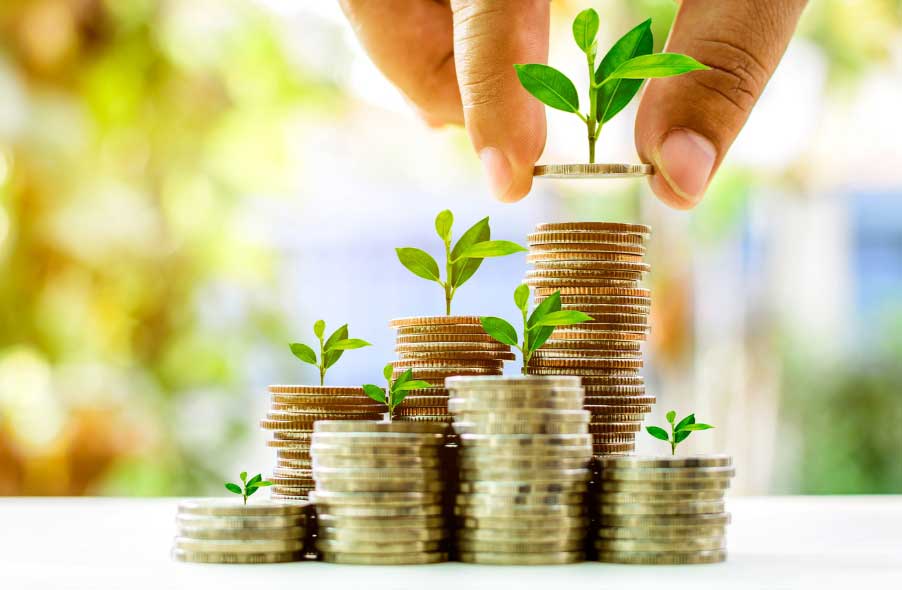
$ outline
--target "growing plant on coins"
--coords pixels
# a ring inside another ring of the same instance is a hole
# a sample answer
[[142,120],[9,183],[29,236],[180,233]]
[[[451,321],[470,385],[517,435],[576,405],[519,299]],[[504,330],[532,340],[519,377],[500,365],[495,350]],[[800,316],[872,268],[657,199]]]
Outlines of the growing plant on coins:
[[406,397],[410,391],[431,387],[430,383],[420,380],[416,380],[412,378],[412,369],[408,369],[396,379],[392,380],[393,367],[390,363],[385,365],[383,371],[383,375],[388,385],[385,389],[373,384],[366,384],[362,386],[366,394],[375,401],[385,404],[388,408],[390,419],[395,410]]
[[655,438],[669,443],[671,447],[672,455],[675,455],[677,445],[685,440],[692,432],[710,429],[715,427],[710,425],[701,423],[696,423],[694,413],[687,416],[675,424],[676,412],[672,410],[666,413],[666,419],[670,425],[670,435],[662,428],[655,426],[650,426],[646,428],[647,432]]
[[272,482],[266,481],[262,479],[262,475],[258,474],[254,476],[249,480],[247,478],[247,472],[241,472],[239,476],[242,483],[242,487],[235,483],[228,482],[224,484],[226,489],[231,492],[242,496],[244,504],[246,506],[248,497],[252,496],[259,488],[273,485]]
[[451,315],[451,303],[456,290],[474,275],[485,258],[506,256],[518,252],[526,252],[525,248],[511,241],[490,239],[491,232],[488,217],[483,218],[467,230],[452,247],[452,227],[454,219],[451,210],[444,210],[435,217],[435,231],[443,241],[445,253],[445,279],[441,278],[438,262],[430,255],[421,249],[409,247],[396,248],[397,257],[403,266],[419,277],[438,283],[444,289],[446,315]]
[[528,317],[529,286],[522,284],[514,290],[514,301],[522,316],[523,326],[523,336],[522,343],[518,343],[518,335],[516,329],[504,319],[496,317],[481,317],[480,321],[485,331],[493,338],[499,342],[518,348],[523,356],[522,374],[526,374],[528,365],[533,353],[547,341],[556,327],[577,324],[593,319],[589,315],[577,310],[561,310],[560,292],[557,291],[542,301]]
[[319,371],[321,387],[324,383],[324,379],[327,369],[334,365],[346,350],[356,349],[372,345],[364,340],[349,337],[348,324],[343,325],[335,331],[324,341],[326,325],[323,320],[318,320],[314,323],[313,330],[319,344],[319,357],[309,345],[297,342],[290,344],[290,350],[297,358],[306,363],[316,366]]
[[689,56],[673,53],[653,53],[653,39],[650,19],[643,22],[621,37],[608,51],[596,67],[599,14],[592,8],[579,12],[571,26],[575,41],[586,57],[589,77],[589,109],[585,114],[580,111],[579,98],[573,82],[557,69],[543,64],[514,64],[520,82],[526,90],[546,105],[578,116],[586,126],[589,148],[589,162],[594,164],[596,142],[603,126],[626,106],[641,87],[644,79],[669,77],[709,68]]

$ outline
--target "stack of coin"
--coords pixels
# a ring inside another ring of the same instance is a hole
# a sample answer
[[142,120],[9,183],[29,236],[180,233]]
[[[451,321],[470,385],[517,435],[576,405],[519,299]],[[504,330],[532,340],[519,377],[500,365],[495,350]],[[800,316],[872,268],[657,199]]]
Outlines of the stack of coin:
[[396,349],[399,359],[393,363],[395,378],[408,369],[413,369],[413,379],[423,380],[431,384],[430,388],[410,392],[396,412],[397,419],[403,421],[439,421],[450,423],[451,419],[447,406],[447,391],[444,386],[445,377],[464,375],[502,375],[504,361],[515,359],[510,346],[498,342],[485,332],[477,316],[428,316],[394,319],[389,325],[397,330]]
[[319,528],[316,546],[323,560],[335,563],[381,565],[421,564],[446,561],[449,532],[443,499],[445,484],[441,478],[441,458],[447,425],[442,423],[321,421],[315,425],[312,448],[313,468],[316,490],[309,495],[316,507]]
[[599,459],[600,472],[595,506],[600,524],[595,544],[599,561],[638,564],[692,564],[722,562],[726,559],[725,530],[731,516],[725,511],[724,494],[735,472],[730,456],[715,455],[696,457],[605,457]]
[[302,560],[306,525],[306,506],[301,504],[290,504],[263,502],[254,502],[244,505],[234,500],[190,500],[179,503],[177,518],[177,534],[172,552],[173,558],[180,561],[204,563],[270,563]]
[[315,420],[379,420],[384,416],[385,406],[369,398],[360,387],[272,385],[268,388],[271,398],[270,412],[260,423],[261,427],[274,433],[272,440],[267,441],[267,445],[276,449],[277,459],[272,478],[271,497],[281,501],[306,501],[308,493],[315,487],[311,471],[310,446]]
[[643,262],[646,240],[651,232],[649,226],[617,223],[542,223],[528,236],[529,250],[527,260],[535,265],[535,269],[527,273],[526,283],[534,288],[536,304],[560,290],[562,310],[581,310],[594,318],[591,322],[556,329],[548,340],[532,357],[527,372],[534,375],[580,375],[585,389],[585,407],[593,414],[589,430],[593,435],[593,448],[596,455],[630,453],[634,450],[636,433],[641,430],[641,423],[655,401],[653,396],[646,395],[643,378],[639,373],[643,363],[640,345],[646,338],[649,327],[650,293],[638,284],[650,266]]
[[585,498],[590,473],[588,465],[592,455],[591,437],[588,433],[589,413],[582,409],[583,393],[578,377],[524,377],[454,377],[445,381],[450,392],[449,407],[454,416],[454,427],[460,437],[459,468],[459,490],[455,501],[457,558],[465,562],[495,564],[554,564],[571,563],[583,560],[588,525]]

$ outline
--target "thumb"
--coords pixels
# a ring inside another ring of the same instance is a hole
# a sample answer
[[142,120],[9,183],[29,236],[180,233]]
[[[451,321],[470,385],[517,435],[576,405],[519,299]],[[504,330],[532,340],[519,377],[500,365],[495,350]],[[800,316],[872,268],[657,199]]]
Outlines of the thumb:
[[711,178],[738,134],[784,53],[805,4],[805,0],[719,0],[715,2],[683,0],[665,50],[689,55],[713,69],[683,76],[650,81],[640,104],[636,121],[635,140],[641,160],[655,164],[656,172],[649,182],[656,195],[671,206],[684,209],[693,207],[701,200]]
[[515,63],[546,63],[548,50],[549,0],[452,0],[455,64],[467,131],[485,169],[495,196],[504,201],[515,201],[526,195],[531,188],[534,165],[544,147],[546,132],[544,107],[523,89],[513,67]]

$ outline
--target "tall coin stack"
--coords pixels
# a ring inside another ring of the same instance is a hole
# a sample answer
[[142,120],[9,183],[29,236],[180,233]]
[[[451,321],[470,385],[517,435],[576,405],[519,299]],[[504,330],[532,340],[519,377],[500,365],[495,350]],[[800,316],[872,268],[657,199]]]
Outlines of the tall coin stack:
[[730,457],[721,455],[695,457],[605,457],[600,459],[600,481],[595,504],[601,525],[595,544],[599,561],[636,564],[695,564],[720,562],[726,559],[725,531],[731,516],[725,511],[724,494],[735,472]]
[[273,385],[268,388],[271,398],[271,408],[265,419],[260,421],[261,428],[272,431],[274,437],[266,444],[276,449],[277,459],[272,478],[271,498],[283,501],[306,501],[308,494],[314,487],[311,469],[310,448],[314,423],[318,420],[380,420],[385,410],[384,405],[374,401],[366,395],[361,387],[345,387]]
[[270,563],[302,560],[306,525],[305,506],[296,504],[283,504],[260,502],[243,505],[233,500],[190,500],[179,503],[176,521],[177,532],[172,553],[173,558],[179,561],[203,563]]
[[447,406],[447,392],[444,379],[451,376],[502,375],[504,361],[515,359],[510,346],[498,342],[485,332],[477,316],[428,316],[394,319],[389,325],[397,330],[396,349],[399,359],[393,363],[395,379],[408,369],[413,369],[413,379],[423,380],[432,384],[431,388],[410,392],[402,405],[396,412],[397,419],[403,421],[438,421],[450,423],[451,419]]
[[494,377],[453,377],[446,382],[451,395],[449,406],[454,416],[454,427],[460,437],[459,490],[455,501],[457,558],[464,562],[494,564],[561,564],[583,561],[588,522],[585,502],[592,449],[588,432],[589,412],[582,409],[583,393],[578,377],[543,377],[525,376],[516,378]]
[[445,485],[441,477],[441,458],[447,424],[437,423],[324,421],[316,423],[312,447],[313,469],[317,489],[309,495],[315,503],[319,528],[316,546],[323,560],[328,562],[350,564],[390,565],[435,563],[447,560],[449,535],[443,497]]
[[561,309],[581,310],[593,317],[591,322],[556,329],[546,343],[534,353],[527,370],[532,375],[579,375],[585,390],[585,408],[591,412],[590,431],[593,435],[593,449],[596,456],[634,452],[636,434],[655,400],[653,396],[646,395],[643,378],[639,373],[643,363],[641,345],[649,331],[650,292],[638,285],[650,266],[643,262],[646,241],[650,233],[649,226],[618,223],[541,223],[528,238],[530,251],[526,259],[536,267],[527,273],[526,283],[535,289],[535,300],[538,304],[558,290],[561,294]]

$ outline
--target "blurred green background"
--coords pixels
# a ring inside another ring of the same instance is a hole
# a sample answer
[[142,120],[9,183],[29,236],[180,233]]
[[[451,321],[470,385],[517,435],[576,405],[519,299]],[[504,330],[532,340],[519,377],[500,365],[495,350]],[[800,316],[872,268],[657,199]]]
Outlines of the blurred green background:
[[[738,493],[902,493],[902,117],[902,3],[898,0],[822,0],[809,5],[794,43],[702,205],[691,213],[667,210],[639,183],[543,184],[516,206],[492,203],[462,130],[427,130],[366,58],[334,3],[222,0],[5,0],[0,6],[0,495],[107,494],[142,495],[218,493],[224,475],[243,468],[265,470],[272,459],[255,424],[266,408],[266,383],[313,382],[315,376],[288,354],[286,342],[311,337],[309,325],[322,316],[334,327],[350,320],[352,335],[373,341],[376,347],[348,354],[335,371],[336,384],[371,381],[391,354],[390,316],[440,312],[438,293],[409,279],[393,258],[394,245],[430,246],[434,212],[450,206],[463,224],[491,213],[496,236],[522,241],[533,224],[556,219],[642,220],[655,228],[650,252],[655,305],[646,376],[659,400],[652,422],[673,406],[720,426],[707,437],[692,437],[692,451],[727,451],[736,456]],[[527,268],[521,258],[485,269],[460,297],[459,313],[508,314],[508,294]],[[670,1],[612,2],[589,2],[602,13],[602,45],[652,15],[659,50],[676,8]],[[550,64],[577,64],[568,21],[587,2],[555,1]],[[545,161],[565,161],[583,155],[578,127],[563,115],[552,112]],[[606,128],[600,146],[600,161],[635,161],[631,126],[635,105]]]

